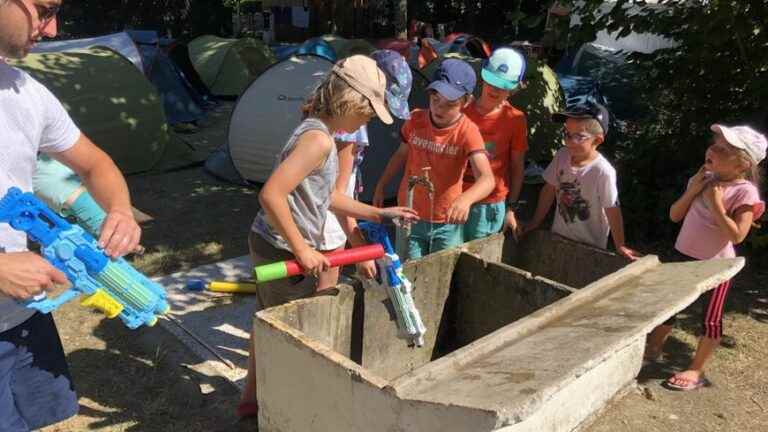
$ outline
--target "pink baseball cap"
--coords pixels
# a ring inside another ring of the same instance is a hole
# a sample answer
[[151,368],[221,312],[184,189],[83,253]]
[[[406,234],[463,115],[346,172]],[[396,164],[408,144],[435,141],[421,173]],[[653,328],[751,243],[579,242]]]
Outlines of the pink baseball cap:
[[719,124],[713,124],[710,128],[714,133],[722,135],[727,142],[733,146],[746,151],[747,153],[754,162],[759,164],[766,156],[766,150],[768,143],[764,135],[747,126],[737,126],[729,127]]

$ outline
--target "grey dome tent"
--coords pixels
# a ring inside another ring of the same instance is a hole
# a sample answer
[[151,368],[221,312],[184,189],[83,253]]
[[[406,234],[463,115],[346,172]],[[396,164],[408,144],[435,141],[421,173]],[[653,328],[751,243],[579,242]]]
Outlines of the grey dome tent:
[[254,182],[264,182],[272,171],[277,155],[294,129],[301,121],[300,106],[317,83],[332,68],[332,63],[323,57],[312,55],[301,55],[291,57],[268,68],[249,86],[238,100],[231,117],[228,135],[229,154],[238,173],[246,180]]

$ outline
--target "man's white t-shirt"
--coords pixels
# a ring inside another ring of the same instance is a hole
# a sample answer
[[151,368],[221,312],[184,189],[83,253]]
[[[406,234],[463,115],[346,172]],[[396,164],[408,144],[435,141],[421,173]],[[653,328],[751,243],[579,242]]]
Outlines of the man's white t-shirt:
[[583,167],[572,167],[569,149],[563,146],[556,154],[553,160],[544,172],[543,179],[556,188],[556,209],[552,231],[567,238],[605,249],[610,229],[604,208],[619,207],[616,172],[609,162],[601,155]]
[[[9,188],[15,186],[26,192],[32,191],[32,181],[38,153],[58,153],[71,148],[80,137],[80,132],[62,105],[50,91],[23,71],[8,65],[0,58],[0,196],[4,196]],[[6,331],[29,318],[34,311],[20,306],[15,301],[0,294],[0,332]],[[26,251],[26,235],[22,232],[14,230],[7,224],[0,224],[0,253]]]

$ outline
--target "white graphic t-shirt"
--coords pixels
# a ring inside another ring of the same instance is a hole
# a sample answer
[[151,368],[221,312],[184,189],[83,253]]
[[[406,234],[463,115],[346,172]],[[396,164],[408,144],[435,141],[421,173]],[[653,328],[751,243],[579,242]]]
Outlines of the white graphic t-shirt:
[[546,182],[556,188],[556,211],[552,231],[567,238],[605,249],[610,229],[604,209],[619,206],[615,168],[601,155],[584,167],[572,167],[569,149],[563,146],[557,153],[543,175]]

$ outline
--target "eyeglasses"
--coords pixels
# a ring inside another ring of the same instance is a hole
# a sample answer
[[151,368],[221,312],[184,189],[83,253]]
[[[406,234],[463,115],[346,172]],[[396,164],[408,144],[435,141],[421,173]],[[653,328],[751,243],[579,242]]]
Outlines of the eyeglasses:
[[580,133],[571,133],[566,130],[565,132],[564,130],[564,138],[567,142],[569,140],[574,142],[575,143],[579,144],[588,139],[593,138],[593,136],[588,134]]

